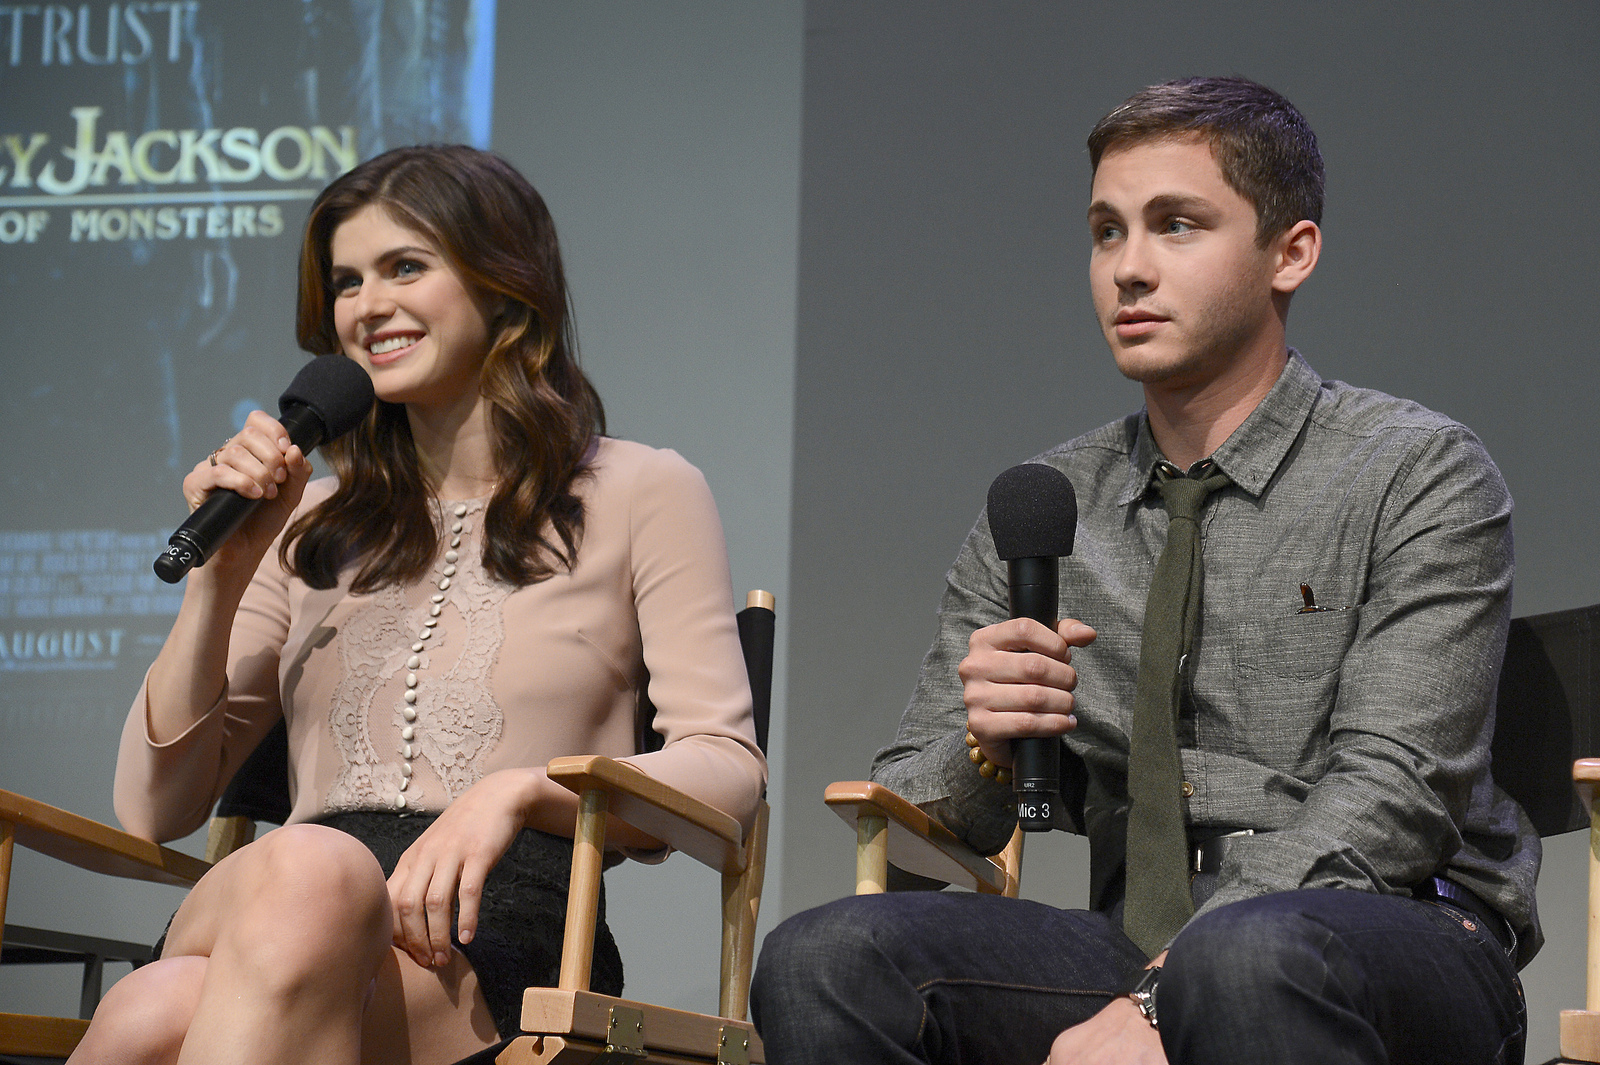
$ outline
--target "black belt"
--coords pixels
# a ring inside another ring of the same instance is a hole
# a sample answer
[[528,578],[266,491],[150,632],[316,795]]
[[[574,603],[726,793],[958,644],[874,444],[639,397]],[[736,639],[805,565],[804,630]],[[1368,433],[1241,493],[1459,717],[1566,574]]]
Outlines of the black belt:
[[1506,919],[1496,910],[1470,890],[1444,877],[1433,876],[1412,888],[1412,896],[1418,899],[1452,907],[1480,919],[1500,943],[1508,955],[1515,953],[1517,939]]

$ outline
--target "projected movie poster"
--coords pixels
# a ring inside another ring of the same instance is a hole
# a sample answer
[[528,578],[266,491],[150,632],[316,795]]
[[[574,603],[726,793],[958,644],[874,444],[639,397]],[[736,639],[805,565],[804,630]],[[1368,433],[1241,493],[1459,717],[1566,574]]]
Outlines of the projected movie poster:
[[[0,738],[79,728],[99,742],[122,715],[172,620],[182,589],[159,583],[150,566],[185,510],[178,488],[184,472],[232,433],[252,406],[276,411],[276,398],[305,359],[292,338],[299,233],[311,198],[333,177],[390,146],[436,140],[488,144],[493,68],[494,0],[100,0],[90,3],[0,3],[0,430],[5,436],[0,518]],[[17,745],[0,746],[0,768],[19,757]]]

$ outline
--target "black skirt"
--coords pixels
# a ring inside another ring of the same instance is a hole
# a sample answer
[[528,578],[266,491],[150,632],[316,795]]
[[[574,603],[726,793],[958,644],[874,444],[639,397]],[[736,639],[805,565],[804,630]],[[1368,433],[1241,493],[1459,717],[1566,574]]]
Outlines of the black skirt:
[[[452,926],[451,940],[473,967],[499,1034],[504,1040],[519,1034],[522,993],[526,987],[557,985],[573,847],[572,840],[525,828],[490,872],[482,894],[477,932],[470,944],[461,944]],[[386,812],[352,812],[327,815],[312,822],[344,831],[362,841],[378,859],[386,878],[392,874],[402,854],[435,819],[437,815],[403,815]],[[590,987],[601,994],[620,995],[623,984],[621,957],[605,920],[605,901],[602,887]],[[154,949],[159,958],[165,935]]]

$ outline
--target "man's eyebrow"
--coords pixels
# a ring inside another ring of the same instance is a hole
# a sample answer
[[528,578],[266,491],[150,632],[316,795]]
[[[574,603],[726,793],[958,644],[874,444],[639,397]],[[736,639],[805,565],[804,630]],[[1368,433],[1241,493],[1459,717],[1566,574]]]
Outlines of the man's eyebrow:
[[[1218,209],[1215,203],[1203,197],[1178,192],[1154,196],[1143,205],[1141,213],[1190,213],[1213,212]],[[1091,220],[1102,217],[1121,217],[1121,211],[1103,199],[1092,202],[1087,211],[1087,217]]]
[[1215,203],[1203,197],[1193,195],[1172,193],[1160,195],[1151,198],[1144,206],[1145,213],[1170,213],[1175,212],[1184,213],[1213,212],[1218,209]]

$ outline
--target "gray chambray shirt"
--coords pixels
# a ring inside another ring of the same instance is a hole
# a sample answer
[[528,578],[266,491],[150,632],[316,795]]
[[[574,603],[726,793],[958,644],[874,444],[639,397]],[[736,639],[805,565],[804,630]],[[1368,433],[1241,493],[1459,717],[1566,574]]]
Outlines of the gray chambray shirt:
[[[1466,427],[1408,401],[1322,379],[1294,351],[1269,394],[1211,458],[1235,482],[1211,496],[1201,517],[1204,557],[1203,613],[1181,706],[1179,733],[1190,832],[1256,829],[1230,849],[1202,911],[1269,892],[1319,886],[1401,894],[1430,875],[1446,873],[1500,910],[1518,935],[1518,964],[1526,964],[1542,941],[1533,904],[1541,844],[1526,816],[1489,778],[1494,700],[1510,615],[1513,562],[1510,493],[1479,440]],[[1074,553],[1061,561],[1060,610],[1098,630],[1097,640],[1074,654],[1078,727],[1066,737],[1068,770],[1085,793],[1082,828],[1091,840],[1091,906],[1101,906],[1120,881],[1125,831],[1128,739],[1146,594],[1168,521],[1150,474],[1160,455],[1141,411],[1035,458],[1066,473],[1076,489],[1080,514]],[[935,638],[894,742],[878,753],[871,774],[986,853],[1000,849],[1016,823],[1010,788],[982,779],[966,756],[964,704],[957,670],[972,631],[1008,618],[1006,566],[996,558],[986,516],[981,514],[948,575]],[[1301,584],[1309,584],[1322,611],[1302,614]]]

